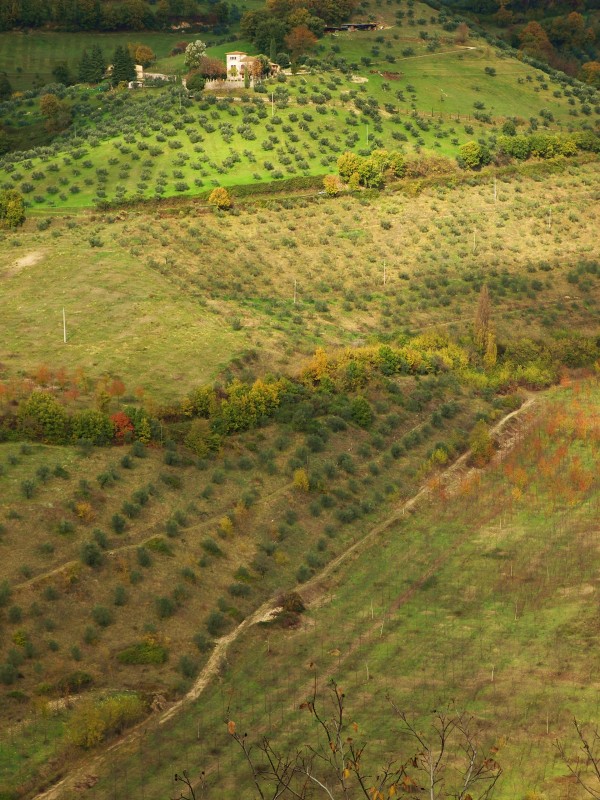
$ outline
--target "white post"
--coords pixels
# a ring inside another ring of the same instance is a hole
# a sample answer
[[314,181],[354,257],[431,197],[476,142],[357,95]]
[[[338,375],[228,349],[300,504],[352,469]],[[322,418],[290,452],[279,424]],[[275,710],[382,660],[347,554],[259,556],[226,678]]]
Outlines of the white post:
[[67,342],[66,323],[66,318],[64,306],[62,311],[63,317],[63,338],[65,344]]

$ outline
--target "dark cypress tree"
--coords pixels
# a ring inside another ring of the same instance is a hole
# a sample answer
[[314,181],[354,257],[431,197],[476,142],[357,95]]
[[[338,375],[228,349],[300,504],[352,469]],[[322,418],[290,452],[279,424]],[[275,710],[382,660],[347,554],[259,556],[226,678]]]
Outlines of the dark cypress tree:
[[61,83],[65,86],[69,86],[74,83],[70,71],[65,61],[56,65],[52,70],[52,74],[57,83]]
[[99,45],[95,44],[92,48],[90,58],[92,73],[92,82],[97,83],[101,82],[106,71],[107,64],[102,51]]
[[136,75],[134,63],[127,49],[118,45],[114,52],[113,63],[113,69],[111,79],[112,84],[116,85],[121,82],[127,82],[135,79]]
[[93,77],[91,61],[88,51],[84,49],[81,59],[78,66],[78,80],[82,83],[89,83],[93,82]]
[[10,98],[12,94],[13,90],[9,80],[6,73],[0,73],[0,101],[6,100]]

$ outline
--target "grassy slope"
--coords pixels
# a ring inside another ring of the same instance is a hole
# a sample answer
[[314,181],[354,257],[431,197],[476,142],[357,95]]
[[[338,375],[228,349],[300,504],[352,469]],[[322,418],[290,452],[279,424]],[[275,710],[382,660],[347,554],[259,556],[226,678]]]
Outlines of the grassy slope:
[[[495,797],[504,800],[524,797],[527,790],[538,789],[550,800],[564,799],[566,768],[556,759],[555,738],[570,738],[571,717],[592,721],[597,711],[597,613],[599,558],[595,532],[598,510],[598,415],[600,396],[597,383],[556,391],[543,405],[528,434],[508,459],[485,475],[462,483],[455,497],[441,500],[384,535],[360,557],[337,570],[297,632],[255,628],[229,654],[218,681],[176,721],[160,728],[103,767],[95,791],[98,798],[119,794],[143,791],[149,799],[170,793],[170,773],[186,767],[195,781],[205,769],[210,786],[251,798],[247,768],[224,728],[228,714],[253,738],[271,734],[279,745],[311,741],[314,734],[297,705],[310,691],[315,671],[321,688],[333,676],[346,691],[349,720],[360,723],[357,738],[369,741],[366,758],[371,768],[406,746],[393,721],[386,694],[425,721],[430,710],[451,701],[475,714],[481,726],[483,742],[499,748],[496,757],[505,771]],[[568,797],[582,797],[572,785]]]
[[[55,219],[48,230],[38,231],[34,222],[0,242],[3,283],[0,310],[8,331],[0,347],[4,378],[35,370],[40,364],[84,370],[93,380],[106,373],[123,378],[130,392],[140,385],[157,400],[179,397],[192,386],[211,380],[234,358],[246,354],[249,360],[236,362],[238,371],[295,370],[299,361],[319,346],[345,345],[441,323],[461,335],[469,323],[482,280],[490,285],[501,341],[515,333],[542,337],[570,325],[592,333],[598,323],[598,275],[579,271],[578,265],[599,258],[593,229],[598,165],[570,166],[557,175],[517,175],[499,179],[494,204],[492,177],[472,186],[429,188],[416,198],[389,192],[372,199],[352,198],[298,200],[288,208],[241,205],[239,216],[194,215],[194,210],[160,218],[126,211],[109,224],[104,217]],[[66,307],[69,341],[63,346],[61,311]],[[104,247],[91,247],[90,237],[98,236]],[[19,260],[41,256],[35,264]],[[293,304],[294,280],[297,284],[297,303]]]
[[[41,259],[33,266],[22,268],[17,263],[22,250],[10,252],[6,273],[4,319],[16,336],[3,353],[6,358],[22,365],[47,360],[81,366],[96,374],[117,373],[144,384],[154,393],[174,392],[180,380],[188,384],[203,380],[225,366],[231,354],[240,348],[240,337],[213,313],[201,308],[193,298],[183,297],[175,286],[139,262],[139,258],[116,242],[110,227],[101,230],[105,247],[91,249],[88,240],[91,231],[82,227],[59,248],[47,247],[51,240],[34,251]],[[62,307],[68,316],[68,356],[62,351]]]
[[[185,134],[176,134],[186,145],[143,164],[117,151],[110,137],[70,164],[56,157],[57,173],[48,170],[49,162],[20,165],[17,186],[37,169],[46,170],[33,195],[61,179],[82,186],[79,195],[46,195],[24,230],[0,239],[1,312],[8,332],[0,349],[0,377],[13,381],[43,363],[98,378],[102,373],[123,377],[129,391],[140,385],[154,400],[172,399],[220,374],[233,356],[232,370],[248,379],[269,369],[291,371],[318,345],[346,345],[439,323],[461,336],[470,321],[481,282],[490,284],[500,340],[515,333],[544,336],[568,326],[591,332],[598,329],[598,275],[576,265],[599,258],[594,235],[597,165],[568,165],[555,176],[521,175],[499,180],[495,204],[491,176],[480,184],[426,189],[418,198],[390,191],[375,198],[301,199],[258,206],[239,204],[239,216],[214,216],[182,208],[178,214],[59,215],[45,231],[35,224],[54,204],[68,212],[88,204],[97,187],[95,167],[107,167],[109,196],[118,182],[133,192],[145,168],[149,195],[160,171],[166,172],[167,195],[175,194],[175,168],[189,181],[240,183],[271,175],[262,162],[270,159],[288,175],[280,153],[260,148],[269,119],[260,121],[254,143],[235,135],[231,146],[257,154],[222,174],[218,169],[231,148],[192,121],[186,125],[204,136],[201,168],[175,167],[172,160],[182,151],[196,158]],[[85,459],[73,449],[34,448],[29,455],[13,444],[0,447],[4,574],[11,579],[24,621],[3,624],[3,659],[19,627],[30,633],[37,652],[20,667],[23,676],[10,703],[7,724],[17,726],[0,736],[0,771],[9,787],[26,783],[41,764],[60,752],[68,714],[50,715],[35,690],[73,669],[89,669],[100,687],[131,686],[175,694],[187,687],[176,667],[181,653],[203,661],[190,643],[220,594],[245,614],[265,593],[292,582],[304,558],[329,559],[379,515],[416,485],[416,468],[440,435],[437,431],[398,465],[385,448],[424,417],[403,411],[392,426],[388,399],[375,397],[383,439],[354,430],[334,436],[323,455],[309,455],[316,465],[352,448],[359,476],[334,481],[342,506],[357,493],[377,508],[352,526],[338,526],[335,508],[319,516],[289,488],[293,460],[306,457],[304,437],[289,434],[281,452],[270,428],[239,442],[206,472],[165,466],[156,452],[130,470],[120,467],[121,450],[100,451]],[[294,636],[281,638],[265,673],[291,676],[271,703],[242,648],[226,681],[240,691],[235,711],[266,707],[279,720],[303,693],[307,677],[291,668],[317,658],[324,675],[338,664],[342,681],[356,684],[357,707],[382,709],[380,673],[395,675],[393,687],[418,696],[423,708],[438,697],[439,673],[452,675],[448,690],[465,688],[468,702],[502,655],[491,652],[496,641],[511,635],[512,594],[496,617],[498,627],[480,622],[496,601],[489,593],[479,606],[471,587],[492,585],[479,560],[480,540],[463,540],[457,558],[417,599],[409,620],[392,616],[393,597],[409,585],[398,564],[411,576],[425,569],[472,521],[472,498],[466,511],[453,505],[439,523],[439,510],[415,525],[409,549],[374,554],[368,574],[362,561],[336,591],[332,616]],[[569,116],[565,97],[554,98],[528,67],[484,51],[425,55],[413,29],[383,31],[393,49],[414,45],[417,57],[370,67],[403,71],[404,77],[383,91],[381,77],[366,71],[365,95],[396,103],[395,90],[414,83],[418,109],[462,113],[459,90],[471,104],[481,98],[494,116],[517,113],[527,118],[550,104],[561,126],[582,121]],[[144,797],[165,796],[172,765],[227,767],[238,782],[237,766],[220,735],[226,695],[215,693],[202,709],[201,752],[194,751],[198,710],[140,750],[133,762],[116,764],[112,781],[123,795],[144,776]],[[281,116],[308,111],[313,118],[305,132],[294,123],[300,153],[314,148],[308,172],[333,171],[336,141],[358,128],[346,125],[340,92],[360,84],[335,85],[327,116],[297,102],[301,88],[324,87],[330,76],[293,79],[291,106]],[[531,650],[520,656],[540,618],[523,617],[491,695],[477,694],[485,716],[496,698],[501,706],[517,668],[531,669]],[[117,650],[155,629],[169,641],[170,661],[159,668],[125,668],[114,659]],[[499,547],[533,556],[547,529],[543,517],[516,509]],[[271,573],[253,584],[250,600],[231,600],[227,590],[237,568],[277,540]],[[79,563],[79,548],[97,526],[108,533],[110,547],[124,548],[96,574]],[[159,489],[121,537],[110,534],[110,516],[148,482]],[[502,758],[509,766],[523,758],[527,718],[519,698],[498,724],[519,729]],[[434,117],[440,128],[417,132],[429,148],[453,154],[450,137],[471,138],[461,123]],[[65,463],[72,477],[40,486],[31,502],[21,497],[21,482],[36,478],[39,465]],[[82,640],[94,603],[109,605],[117,619],[94,646]],[[373,693],[359,687],[366,657],[360,650],[354,661],[332,655],[368,630]],[[174,619],[158,620],[154,600],[180,584],[190,592]],[[152,535],[164,536],[176,558],[156,553],[148,571],[137,563],[136,546]],[[358,60],[375,35],[338,37],[331,42]],[[470,425],[482,402],[463,396],[463,413],[444,433]],[[556,604],[547,610],[548,638],[559,622],[581,607]],[[224,548],[226,559],[207,558],[200,541],[209,533]],[[369,629],[370,601],[395,635],[380,642],[380,623]],[[112,464],[120,477],[115,485],[101,491],[95,477]],[[166,521],[178,510],[187,517],[176,538],[166,538]],[[481,500],[477,515],[486,521],[500,500],[491,490]],[[112,608],[112,593],[117,584],[126,585],[131,605]],[[218,537],[219,522],[228,513],[235,520],[234,540]],[[93,519],[78,522],[73,503],[90,500]],[[183,480],[180,492],[169,491],[160,474],[174,474]],[[391,130],[405,130],[385,119],[382,140],[394,147]],[[236,505],[248,491],[258,495],[249,513]],[[523,704],[543,704],[524,680]],[[211,123],[242,121],[222,107]],[[475,650],[488,659],[470,683]],[[510,774],[506,797],[514,797],[524,784]],[[62,345],[61,308],[67,309],[69,343]],[[440,384],[426,414],[452,389]],[[529,580],[516,588],[517,604],[529,597]],[[263,632],[249,642],[255,653],[264,651]],[[76,525],[72,535],[57,532],[64,518]],[[445,643],[433,665],[426,660],[441,638]],[[110,112],[122,134],[126,124],[115,106]],[[460,587],[460,612],[446,586]],[[86,500],[79,478],[90,480],[92,497]],[[37,576],[74,561],[47,581]],[[43,595],[47,582],[58,590],[57,601]],[[97,797],[113,793],[102,776]],[[498,67],[496,79],[482,72],[488,63]],[[124,108],[135,109],[144,96],[133,96]],[[335,645],[320,632],[338,629]],[[556,690],[571,701],[570,682]],[[419,678],[421,663],[428,663],[433,673]],[[74,644],[83,652],[81,662],[71,657]],[[513,69],[533,80],[518,84]],[[333,524],[335,536],[323,537],[325,526]],[[157,115],[146,110],[143,127]],[[178,114],[178,103],[160,113]],[[118,175],[131,163],[130,177]],[[477,125],[476,136],[492,128]],[[417,139],[408,133],[407,151]]]
[[[62,159],[82,142],[56,141],[56,154],[47,159],[32,158],[10,175],[0,172],[9,185],[32,184],[27,196],[34,209],[89,207],[96,198],[113,199],[120,185],[125,195],[155,196],[157,183],[163,196],[192,195],[213,186],[253,183],[278,177],[335,172],[336,157],[345,149],[359,150],[369,144],[412,152],[420,148],[455,157],[459,145],[471,139],[493,135],[507,116],[518,116],[523,124],[549,107],[554,117],[549,130],[570,130],[595,119],[580,113],[586,98],[572,100],[558,84],[532,68],[493,50],[487,43],[474,39],[465,47],[456,46],[452,36],[430,21],[431,9],[417,4],[414,16],[426,15],[425,31],[440,37],[441,51],[426,53],[426,44],[406,22],[380,31],[327,37],[319,47],[323,58],[336,46],[365,83],[357,83],[337,71],[294,77],[284,85],[290,92],[288,107],[277,110],[275,122],[271,122],[269,98],[251,93],[249,97],[268,103],[265,118],[252,117],[247,124],[254,138],[247,138],[236,129],[244,122],[240,103],[199,108],[195,102],[182,111],[179,99],[150,90],[123,96],[116,102],[89,92],[87,104],[79,109],[78,130],[90,125],[97,139],[67,172]],[[355,101],[375,97],[383,111],[380,126],[359,113]],[[35,108],[23,105],[10,118],[16,129],[36,114]],[[472,119],[476,103],[492,118],[491,124]],[[179,71],[181,58],[160,63],[161,69]],[[107,182],[99,181],[94,169],[108,169]],[[51,170],[58,164],[64,183],[59,185]],[[326,103],[318,103],[318,96],[324,91],[332,95]],[[387,70],[401,74],[399,81],[382,75]],[[359,63],[365,54],[373,60],[369,68]],[[416,55],[404,58],[401,53],[409,45]],[[213,52],[220,57],[231,45],[222,45]],[[484,68],[492,66],[498,71],[495,77],[485,74]],[[282,85],[274,81],[266,83],[269,92]],[[223,135],[222,126],[231,127],[231,138]],[[147,148],[158,147],[161,152],[151,157]],[[396,114],[383,110],[385,104],[392,104]],[[177,130],[172,126],[183,118],[184,125]],[[385,59],[390,54],[397,60],[392,65]],[[379,55],[372,55],[371,46],[379,47]],[[416,110],[419,124],[409,115]],[[269,137],[276,137],[274,146],[268,144]]]
[[[412,378],[398,380],[399,394],[394,401],[379,391],[369,395],[377,410],[377,421],[370,432],[352,426],[331,436],[314,452],[307,449],[311,439],[282,426],[267,428],[232,441],[219,458],[196,465],[167,466],[164,451],[149,450],[145,458],[133,458],[127,467],[122,459],[128,449],[100,449],[86,456],[73,449],[11,444],[0,445],[1,537],[2,574],[13,590],[1,618],[0,665],[10,661],[18,667],[19,678],[2,689],[6,711],[0,733],[5,766],[0,795],[35,778],[38,762],[49,758],[47,748],[29,758],[32,743],[51,735],[61,764],[65,758],[65,714],[47,731],[47,716],[36,717],[46,698],[56,698],[59,678],[78,669],[92,674],[96,688],[131,688],[175,698],[190,686],[180,673],[179,658],[185,654],[196,670],[206,656],[194,648],[193,635],[201,633],[208,637],[207,618],[220,606],[227,630],[278,588],[294,586],[300,563],[310,573],[327,562],[417,487],[418,470],[435,441],[462,439],[479,413],[488,413],[490,405],[443,377],[417,383]],[[353,474],[333,469],[323,491],[307,496],[292,487],[293,468],[308,462],[315,475],[342,455],[352,453]],[[156,666],[122,666],[116,653],[149,635],[157,637],[170,652],[168,663]],[[434,426],[403,456],[391,456],[390,447],[449,399],[459,400],[460,410],[453,419]],[[80,560],[81,544],[92,541],[98,529],[106,534],[104,564],[93,569]],[[126,507],[145,488],[150,496],[120,535],[111,530],[113,513],[128,514]],[[91,611],[97,604],[109,609],[113,619],[108,629],[95,624]],[[173,598],[174,614],[162,619],[155,604],[159,597]],[[416,390],[427,395],[414,409],[404,405]],[[23,481],[33,481],[37,487],[31,499],[22,496]],[[342,510],[360,504],[362,509],[353,521],[343,517]],[[113,599],[117,586],[126,592],[126,602],[118,606]],[[113,469],[114,482],[102,486],[98,477]],[[151,561],[143,564],[137,551],[144,544]],[[54,477],[57,463],[68,469],[68,476]],[[25,637],[33,649],[27,656],[19,637]],[[39,477],[44,466],[51,472],[44,481]],[[158,538],[162,549],[152,547]]]

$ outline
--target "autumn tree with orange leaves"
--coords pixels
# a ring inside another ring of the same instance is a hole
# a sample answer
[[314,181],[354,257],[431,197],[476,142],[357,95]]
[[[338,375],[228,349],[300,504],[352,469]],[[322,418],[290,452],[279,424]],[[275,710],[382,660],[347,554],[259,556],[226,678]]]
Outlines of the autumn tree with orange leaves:
[[292,63],[296,63],[300,57],[304,55],[315,46],[317,42],[317,38],[306,25],[300,25],[293,28],[285,38],[285,43],[291,57]]

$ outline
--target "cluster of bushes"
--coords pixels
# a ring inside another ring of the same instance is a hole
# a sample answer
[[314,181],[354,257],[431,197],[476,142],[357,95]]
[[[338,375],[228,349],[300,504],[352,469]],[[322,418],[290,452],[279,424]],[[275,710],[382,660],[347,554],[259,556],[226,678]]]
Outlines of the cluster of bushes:
[[155,637],[149,636],[141,642],[136,643],[121,651],[117,655],[117,660],[122,664],[129,665],[162,664],[168,659],[168,651],[164,645],[157,641]]
[[575,156],[579,150],[595,152],[600,152],[600,137],[589,131],[583,131],[567,135],[551,134],[540,132],[527,135],[501,136],[497,142],[498,152],[522,160],[532,157],[537,157],[545,159],[560,156]]
[[[485,370],[477,366],[475,353],[450,341],[446,334],[435,332],[421,335],[402,346],[380,345],[349,349],[331,355],[321,348],[317,349],[314,356],[301,373],[301,380],[307,385],[331,391],[356,392],[366,385],[374,374],[386,376],[397,374],[422,375],[443,372],[453,372],[462,380],[480,389],[505,392],[519,386],[540,390],[555,382],[560,366],[574,368],[590,366],[597,362],[600,355],[600,342],[595,338],[566,332],[558,333],[553,340],[541,342],[525,339],[499,346],[500,356],[498,363],[488,364]],[[357,424],[365,425],[362,416],[354,420]],[[353,402],[358,403],[361,397],[355,397]]]
[[468,364],[469,354],[466,350],[451,342],[445,334],[423,334],[403,346],[377,345],[344,350],[334,355],[327,354],[322,348],[318,348],[313,358],[302,372],[301,379],[307,383],[344,391],[351,391],[359,389],[367,383],[373,373],[382,375],[405,374],[417,374],[422,375],[437,372],[441,370],[460,369]]
[[96,409],[86,409],[69,412],[52,393],[45,391],[34,391],[20,403],[15,413],[10,412],[0,419],[0,441],[21,436],[51,444],[65,444],[83,441],[99,446],[136,440],[147,443],[153,436],[152,421],[142,409],[130,408],[112,415]]
[[218,449],[221,436],[257,427],[263,420],[272,416],[290,390],[292,384],[287,380],[282,378],[277,380],[265,380],[259,379],[250,384],[235,380],[218,393],[213,389],[204,387],[194,391],[184,399],[181,405],[181,412],[186,416],[195,416],[201,418],[194,421],[186,438],[186,444],[201,456]]
[[520,386],[532,389],[542,389],[551,385],[556,381],[561,366],[572,368],[588,367],[596,363],[600,355],[600,344],[597,338],[568,332],[558,332],[555,338],[542,341],[523,339],[511,342],[501,347],[502,353],[501,358],[494,368],[486,373],[474,369],[470,367],[462,371],[461,379],[482,392],[508,392]]
[[402,154],[381,149],[373,151],[369,156],[361,156],[349,151],[340,156],[337,163],[339,177],[352,188],[363,186],[370,188],[380,187],[384,184],[386,176],[395,177],[402,177],[405,172],[405,163]]
[[68,732],[70,741],[75,745],[86,749],[100,744],[107,736],[117,734],[143,718],[147,712],[147,705],[141,697],[135,694],[119,694],[106,697],[86,699],[77,705],[70,720]]
[[25,212],[23,196],[17,190],[11,189],[7,189],[0,192],[0,228],[16,228],[23,224],[25,220]]
[[[583,131],[572,134],[553,134],[542,132],[536,132],[529,134],[501,135],[497,140],[496,145],[497,149],[496,155],[523,160],[533,157],[544,159],[573,156],[580,151],[600,153],[600,137],[590,131]],[[457,159],[460,166],[466,169],[478,169],[492,161],[493,155],[488,146],[472,141],[461,145]]]

